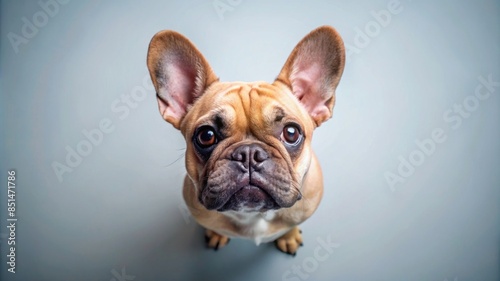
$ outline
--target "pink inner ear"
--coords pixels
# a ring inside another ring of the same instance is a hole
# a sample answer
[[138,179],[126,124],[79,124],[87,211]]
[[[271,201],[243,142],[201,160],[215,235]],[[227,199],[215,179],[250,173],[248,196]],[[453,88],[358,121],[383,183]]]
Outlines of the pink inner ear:
[[195,70],[179,61],[172,61],[172,60],[164,65],[164,72],[166,84],[162,85],[159,89],[158,94],[160,98],[159,100],[160,112],[164,118],[179,120],[186,114],[187,108],[194,100],[197,96],[194,92],[197,78]]
[[313,117],[324,112],[326,109],[328,114],[328,109],[325,105],[327,94],[323,93],[324,89],[323,85],[325,81],[324,80],[325,73],[320,63],[314,60],[305,60],[300,58],[294,63],[290,77],[293,94],[299,99],[306,109]]

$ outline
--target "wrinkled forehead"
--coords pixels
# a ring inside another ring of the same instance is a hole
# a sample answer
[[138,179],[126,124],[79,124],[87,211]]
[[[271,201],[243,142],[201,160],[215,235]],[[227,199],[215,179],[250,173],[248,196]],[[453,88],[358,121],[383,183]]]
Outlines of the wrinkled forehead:
[[276,122],[281,122],[286,119],[299,120],[304,120],[305,111],[298,103],[287,88],[281,87],[264,82],[244,83],[218,83],[210,87],[204,95],[193,106],[189,113],[197,114],[186,119],[193,120],[197,120],[195,127],[203,125],[214,124],[221,127],[231,126],[229,127],[248,128],[249,130],[265,128]]

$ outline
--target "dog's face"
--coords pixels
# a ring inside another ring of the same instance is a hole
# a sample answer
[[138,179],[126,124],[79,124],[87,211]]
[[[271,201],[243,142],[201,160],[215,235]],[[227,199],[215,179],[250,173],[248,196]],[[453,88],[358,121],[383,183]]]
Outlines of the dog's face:
[[172,31],[163,31],[153,36],[148,53],[148,65],[157,93],[160,111],[164,119],[180,129],[186,140],[186,166],[188,174],[197,191],[199,200],[208,210],[252,212],[291,207],[301,198],[302,181],[308,170],[312,155],[311,142],[313,130],[323,122],[330,118],[335,100],[335,89],[342,73],[345,59],[343,43],[336,31],[329,27],[321,27],[312,32],[299,43],[290,56],[278,77],[272,84],[264,82],[246,83],[241,82],[223,83],[219,81],[204,58],[186,38]]
[[302,178],[307,169],[311,155],[309,148],[314,124],[307,113],[285,87],[264,83],[249,84],[245,83],[217,83],[213,87],[209,87],[204,95],[193,106],[186,115],[185,122],[181,122],[181,129],[187,141],[186,157],[188,173],[200,192],[199,197],[200,201],[206,208],[220,211],[233,210],[260,211],[292,206],[301,196],[300,189]]

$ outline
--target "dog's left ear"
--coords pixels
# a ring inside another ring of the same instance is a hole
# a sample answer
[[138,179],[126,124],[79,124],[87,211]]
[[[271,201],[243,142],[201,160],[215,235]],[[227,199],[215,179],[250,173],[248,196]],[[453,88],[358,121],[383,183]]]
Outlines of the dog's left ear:
[[335,91],[343,72],[345,61],[345,50],[343,41],[337,31],[331,27],[327,26],[323,26],[314,30],[300,41],[291,53],[276,80],[286,84],[290,87],[293,93],[307,110],[317,126],[327,120],[331,117],[333,108],[335,101]]

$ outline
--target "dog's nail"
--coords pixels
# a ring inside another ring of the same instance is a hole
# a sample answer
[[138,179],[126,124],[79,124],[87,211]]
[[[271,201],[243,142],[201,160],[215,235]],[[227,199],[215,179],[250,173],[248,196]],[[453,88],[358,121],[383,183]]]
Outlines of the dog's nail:
[[296,256],[296,252],[295,252],[291,254],[294,258]]
[[303,243],[300,243],[300,246],[303,246]]
[[299,229],[299,233],[302,234],[302,230]]

